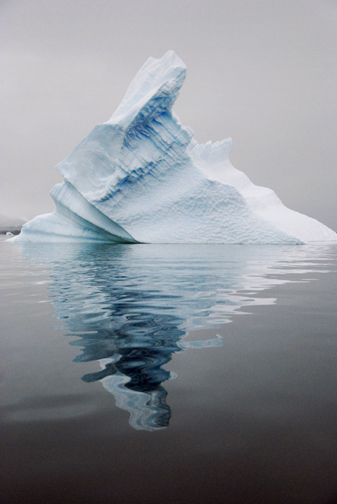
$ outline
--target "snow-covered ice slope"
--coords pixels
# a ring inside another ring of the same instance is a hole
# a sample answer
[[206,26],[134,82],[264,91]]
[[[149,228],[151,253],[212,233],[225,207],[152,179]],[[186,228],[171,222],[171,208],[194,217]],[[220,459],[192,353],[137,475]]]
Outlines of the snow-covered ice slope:
[[96,126],[92,131],[57,168],[64,178],[64,182],[53,187],[51,195],[57,207],[53,213],[39,216],[27,223],[15,241],[73,241],[173,243],[298,243],[318,241],[336,241],[336,233],[317,221],[286,208],[272,190],[255,186],[245,174],[232,167],[228,157],[231,146],[231,139],[199,145],[193,138],[192,130],[182,125],[172,109],[185,78],[186,66],[173,51],[169,51],[160,59],[149,58],[131,83],[121,104],[108,122]]

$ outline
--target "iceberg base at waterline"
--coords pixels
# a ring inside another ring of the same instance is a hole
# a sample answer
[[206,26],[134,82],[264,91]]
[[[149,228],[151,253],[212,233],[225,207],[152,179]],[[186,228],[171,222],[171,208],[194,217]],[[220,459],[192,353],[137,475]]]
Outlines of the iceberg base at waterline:
[[39,216],[24,225],[21,234],[10,241],[50,242],[83,241],[125,243],[224,243],[298,244],[312,242],[337,241],[336,233],[316,220],[286,208],[272,190],[255,186],[244,173],[234,168],[229,161],[231,139],[213,143],[197,144],[191,129],[182,125],[172,109],[186,75],[186,66],[173,51],[169,51],[160,59],[149,58],[132,81],[122,102],[108,122],[96,126],[92,131],[57,168],[64,178],[64,182],[53,187],[51,194],[56,206],[54,213]]

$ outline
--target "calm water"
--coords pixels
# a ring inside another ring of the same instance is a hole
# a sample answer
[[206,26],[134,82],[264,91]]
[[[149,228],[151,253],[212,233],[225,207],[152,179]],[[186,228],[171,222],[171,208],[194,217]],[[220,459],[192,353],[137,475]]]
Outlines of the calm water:
[[85,503],[140,504],[333,503],[337,492],[337,336],[336,331],[337,245],[295,246],[151,245],[29,245],[9,244],[0,239],[1,303],[1,452],[2,464],[1,503]]

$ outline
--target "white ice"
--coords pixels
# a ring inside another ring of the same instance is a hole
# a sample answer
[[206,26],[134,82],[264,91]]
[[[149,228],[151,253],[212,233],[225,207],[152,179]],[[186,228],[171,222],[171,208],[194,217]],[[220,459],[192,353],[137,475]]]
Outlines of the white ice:
[[171,243],[251,243],[294,244],[337,240],[337,234],[316,220],[286,208],[272,190],[255,186],[246,175],[232,166],[228,156],[231,146],[231,138],[215,143],[197,144],[191,129],[182,125],[171,109],[187,74],[185,64],[173,51],[169,51],[160,59],[149,58],[131,83],[122,102],[109,121],[96,126],[92,131],[57,168],[64,178],[64,182],[53,187],[51,194],[56,206],[54,213],[39,216],[25,224],[20,235],[10,240],[15,241],[71,241]]

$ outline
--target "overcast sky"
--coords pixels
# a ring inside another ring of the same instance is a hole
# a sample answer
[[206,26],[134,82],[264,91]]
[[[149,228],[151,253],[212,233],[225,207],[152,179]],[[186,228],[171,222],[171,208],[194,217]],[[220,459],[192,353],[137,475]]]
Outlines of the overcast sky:
[[54,209],[48,190],[63,179],[54,168],[95,125],[108,120],[120,102],[131,79],[149,56],[158,58],[172,48],[187,65],[187,78],[174,108],[183,123],[193,129],[198,142],[215,141],[231,136],[234,142],[230,158],[235,167],[245,172],[255,184],[272,188],[287,206],[318,219],[337,231],[337,0],[6,0],[0,0],[1,108],[1,150],[0,213],[27,219]]

